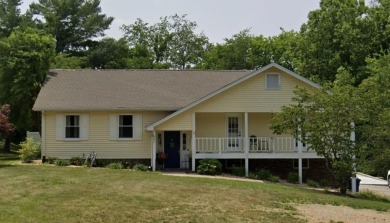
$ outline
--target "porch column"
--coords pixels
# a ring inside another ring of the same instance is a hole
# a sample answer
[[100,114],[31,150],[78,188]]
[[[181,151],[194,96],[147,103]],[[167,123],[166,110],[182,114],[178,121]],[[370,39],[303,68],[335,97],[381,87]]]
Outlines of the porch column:
[[156,131],[153,131],[152,142],[152,154],[151,159],[152,171],[156,171]]
[[196,141],[195,134],[196,136],[195,132],[196,124],[195,112],[193,112],[192,115],[192,135],[191,139],[192,143],[192,166],[191,168],[192,172],[195,172],[195,162],[196,158],[195,160],[196,152]]
[[[301,178],[303,178],[302,163],[302,154],[303,144],[301,140],[298,140],[298,167],[299,183],[301,184],[303,183],[303,179]],[[298,127],[299,129],[300,132],[300,127]]]
[[245,112],[244,119],[244,126],[245,130],[244,137],[244,143],[245,161],[245,176],[248,177],[249,175],[249,138],[248,133],[249,129],[248,124],[248,112]]
[[[352,193],[356,193],[357,192],[356,181],[356,174],[355,161],[353,164],[353,173],[351,181],[352,186],[351,184]],[[354,122],[351,122],[351,127],[352,129],[350,139],[353,144],[352,146],[356,146],[354,145],[355,141],[355,132],[354,130],[355,126]],[[353,160],[355,160],[355,155],[353,155]]]

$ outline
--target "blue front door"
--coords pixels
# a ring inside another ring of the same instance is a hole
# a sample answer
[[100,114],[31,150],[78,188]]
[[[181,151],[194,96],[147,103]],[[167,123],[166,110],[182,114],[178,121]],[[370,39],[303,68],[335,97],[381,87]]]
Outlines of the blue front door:
[[165,131],[164,134],[164,150],[165,152],[168,156],[167,160],[165,163],[165,168],[180,168],[180,131]]

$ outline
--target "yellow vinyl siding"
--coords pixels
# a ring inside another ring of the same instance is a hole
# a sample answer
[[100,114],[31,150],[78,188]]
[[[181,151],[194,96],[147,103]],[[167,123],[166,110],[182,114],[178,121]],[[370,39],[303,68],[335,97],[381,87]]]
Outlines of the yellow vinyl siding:
[[226,129],[225,121],[226,123],[226,117],[224,113],[197,113],[196,116],[196,137],[226,137],[226,132],[225,127]]
[[185,130],[192,130],[192,113],[190,112],[185,112],[183,113],[170,119],[156,127],[155,130],[159,131],[160,130],[166,131]]
[[270,122],[272,117],[272,113],[251,113],[247,116],[249,116],[248,125],[249,136],[254,135],[258,137],[262,137],[271,136],[273,135],[272,130],[270,130]]
[[[221,93],[198,105],[192,109],[196,112],[279,112],[283,105],[287,105],[291,103],[291,99],[294,95],[293,92],[296,86],[305,87],[310,90],[316,89],[303,82],[279,70],[270,69],[259,74]],[[281,82],[281,87],[278,89],[266,89],[265,84],[265,73],[276,73],[280,74]]]
[[113,159],[117,158],[126,159],[149,159],[151,156],[151,140],[152,132],[145,131],[145,127],[170,114],[167,112],[129,112],[136,114],[142,114],[143,123],[142,124],[142,140],[110,140],[109,133],[109,115],[117,113],[103,112],[80,112],[80,114],[89,114],[89,140],[84,141],[56,140],[56,114],[64,114],[61,112],[45,112],[46,130],[46,157],[69,158],[76,156],[83,157],[83,155],[88,156],[89,153],[94,151],[97,152],[97,158]]

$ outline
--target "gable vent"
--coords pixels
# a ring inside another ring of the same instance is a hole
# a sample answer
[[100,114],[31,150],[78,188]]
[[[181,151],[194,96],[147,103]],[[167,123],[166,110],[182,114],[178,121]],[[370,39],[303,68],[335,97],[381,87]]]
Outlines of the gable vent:
[[269,89],[279,89],[280,87],[280,75],[278,74],[267,74],[266,77],[266,88]]

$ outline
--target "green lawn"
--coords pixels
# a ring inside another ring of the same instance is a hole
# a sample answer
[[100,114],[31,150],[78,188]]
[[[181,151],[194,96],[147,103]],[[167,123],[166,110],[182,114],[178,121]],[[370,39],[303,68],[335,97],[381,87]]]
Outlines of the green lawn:
[[355,208],[367,208],[385,211],[390,211],[390,202],[371,200],[359,198],[343,197],[328,193],[289,187],[277,184],[245,182],[212,179],[165,176],[158,173],[146,172],[135,172],[128,170],[113,170],[109,169],[60,167],[44,165],[13,165],[12,155],[0,154],[0,222],[302,222],[293,206],[298,203],[313,203],[351,206]]

